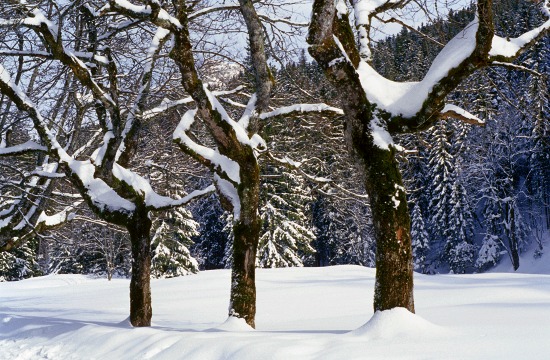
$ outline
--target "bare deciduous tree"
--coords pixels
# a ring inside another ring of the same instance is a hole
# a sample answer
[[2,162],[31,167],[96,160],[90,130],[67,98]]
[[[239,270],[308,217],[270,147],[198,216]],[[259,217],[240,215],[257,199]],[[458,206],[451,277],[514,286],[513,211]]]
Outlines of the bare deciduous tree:
[[[309,52],[324,70],[327,77],[339,91],[346,118],[346,139],[348,147],[365,175],[364,183],[371,205],[377,246],[374,309],[379,311],[401,306],[414,312],[413,287],[413,273],[410,228],[410,219],[404,187],[396,156],[400,149],[392,141],[392,135],[425,130],[443,116],[451,116],[470,123],[482,123],[476,117],[453,105],[445,104],[446,96],[475,71],[495,63],[510,63],[549,31],[550,20],[517,38],[507,39],[495,35],[493,20],[493,2],[489,0],[478,0],[476,19],[444,47],[431,65],[430,70],[420,82],[408,83],[399,83],[388,80],[379,74],[369,65],[372,22],[375,17],[391,17],[391,10],[401,8],[411,2],[399,0],[376,1],[372,0],[352,0],[349,4],[340,0],[314,0],[311,23],[307,40],[310,45]],[[549,2],[539,3],[546,15],[550,17]],[[355,25],[359,41],[357,46],[355,32],[351,24]],[[348,4],[354,9],[351,20]]]

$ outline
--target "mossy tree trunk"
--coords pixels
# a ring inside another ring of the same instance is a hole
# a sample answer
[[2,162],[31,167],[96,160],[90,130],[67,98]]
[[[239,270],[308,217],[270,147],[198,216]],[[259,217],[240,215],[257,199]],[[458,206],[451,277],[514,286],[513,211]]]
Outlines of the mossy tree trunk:
[[[210,101],[196,70],[188,27],[187,10],[182,4],[178,9],[177,18],[183,26],[175,32],[174,46],[169,56],[175,61],[179,68],[182,78],[181,82],[184,89],[191,95],[197,108],[197,113],[213,139],[220,154],[230,159],[239,166],[239,181],[230,178],[224,170],[209,159],[199,154],[193,148],[179,142],[180,148],[185,152],[210,169],[219,177],[220,181],[225,181],[236,190],[240,199],[229,199],[218,186],[221,201],[224,208],[229,211],[235,211],[235,201],[239,202],[238,216],[233,227],[234,233],[232,277],[229,311],[229,316],[243,318],[251,327],[255,326],[256,299],[255,276],[256,251],[258,246],[261,223],[258,212],[259,206],[259,190],[260,182],[258,161],[251,145],[240,141],[233,126],[223,118]],[[266,104],[265,96],[269,95],[270,86],[262,87],[262,103]],[[257,116],[252,116],[250,127],[255,129],[257,121]],[[245,1],[249,13],[251,4]]]
[[410,219],[405,190],[396,158],[394,149],[384,150],[374,146],[367,150],[368,156],[364,162],[366,178],[365,183],[366,190],[369,195],[377,247],[376,258],[376,275],[374,305],[374,310],[385,310],[397,307],[403,307],[414,313],[413,284],[413,268],[412,249],[410,229]]
[[[233,261],[232,266],[229,316],[243,318],[251,327],[255,328],[256,298],[255,276],[256,256],[261,226],[261,220],[258,212],[259,204],[259,166],[255,160],[250,159],[241,166],[241,182],[238,187],[241,207],[240,216],[233,226],[234,239],[233,244]],[[251,149],[249,156],[254,157]]]
[[151,326],[152,310],[150,281],[151,265],[151,238],[150,234],[152,222],[149,218],[148,213],[145,209],[138,209],[126,226],[130,236],[132,257],[132,270],[130,286],[130,322],[135,327]]

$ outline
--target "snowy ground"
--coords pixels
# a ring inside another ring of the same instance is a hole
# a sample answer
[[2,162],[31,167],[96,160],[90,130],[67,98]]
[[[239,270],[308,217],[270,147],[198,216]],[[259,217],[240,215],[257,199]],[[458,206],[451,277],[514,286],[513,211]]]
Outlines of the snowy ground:
[[229,272],[224,270],[203,272],[195,276],[153,281],[153,327],[132,329],[126,320],[129,306],[128,293],[129,280],[117,279],[110,281],[75,275],[59,275],[8,283],[0,283],[0,359],[285,359],[549,359],[550,350],[550,275],[496,273],[469,275],[416,276],[416,316],[400,309],[373,315],[371,308],[375,270],[356,266],[339,267],[258,270],[258,302],[257,331],[245,331],[236,324],[219,325],[224,322],[228,302]]

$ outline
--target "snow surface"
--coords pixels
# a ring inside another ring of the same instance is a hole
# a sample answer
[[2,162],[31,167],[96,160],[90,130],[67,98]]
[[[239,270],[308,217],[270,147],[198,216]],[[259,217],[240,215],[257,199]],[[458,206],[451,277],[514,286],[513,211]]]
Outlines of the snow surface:
[[[468,275],[416,275],[416,316],[401,308],[374,314],[371,307],[374,283],[374,269],[352,266],[339,266],[323,268],[294,268],[257,270],[258,303],[257,330],[249,331],[236,319],[226,322],[229,297],[230,270],[207,271],[185,277],[152,280],[153,310],[153,326],[149,328],[131,328],[127,320],[129,304],[128,291],[129,281],[125,279],[106,280],[77,275],[58,275],[0,284],[0,359],[240,359],[531,359],[547,359],[550,352],[550,276],[500,273]],[[544,257],[538,262],[549,262]]]

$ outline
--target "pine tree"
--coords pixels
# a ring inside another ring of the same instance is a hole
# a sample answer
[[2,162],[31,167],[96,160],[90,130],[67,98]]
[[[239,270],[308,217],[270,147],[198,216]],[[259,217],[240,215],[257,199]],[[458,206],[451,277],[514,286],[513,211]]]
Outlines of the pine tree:
[[312,255],[315,251],[310,244],[315,238],[306,215],[308,204],[311,200],[311,195],[302,177],[288,171],[283,171],[279,168],[268,166],[268,170],[264,172],[266,176],[263,186],[262,203],[260,212],[263,224],[258,248],[257,267],[282,267],[303,266],[306,259]]
[[448,121],[442,120],[433,128],[432,145],[429,151],[429,177],[431,180],[430,189],[430,200],[429,204],[430,222],[431,226],[429,231],[438,244],[445,244],[447,236],[449,232],[450,219],[450,215],[452,207],[452,198],[451,200],[453,180],[454,160],[450,152],[448,137]]
[[[550,95],[548,89],[550,86],[550,79],[546,76],[531,76],[529,81],[528,92],[529,96],[528,107],[531,111],[531,117],[533,125],[530,137],[530,174],[528,181],[529,193],[534,200],[535,206],[539,208],[540,218],[534,218],[534,226],[543,230],[550,230],[550,117]],[[532,68],[542,74],[547,74],[550,70],[549,51],[550,39],[545,39],[540,45],[535,47],[530,60]],[[543,245],[539,235],[539,247],[538,251],[541,252]]]
[[473,265],[475,260],[475,247],[473,244],[473,221],[471,208],[466,190],[461,182],[461,178],[457,176],[453,184],[451,198],[452,209],[449,217],[450,221],[446,245],[446,252],[448,255],[450,267],[454,273],[463,273],[470,269]]
[[163,277],[169,278],[186,275],[198,272],[198,263],[196,259],[192,257],[189,249],[193,244],[192,237],[198,235],[198,223],[193,220],[191,212],[183,208],[177,208],[168,213],[166,217],[159,220],[152,239],[152,254],[151,275],[158,278]]
[[41,275],[40,269],[36,260],[36,253],[35,249],[36,241],[32,240],[28,242],[10,252],[0,252],[0,281],[15,281]]
[[429,239],[427,231],[426,232],[423,216],[420,207],[420,205],[416,204],[413,209],[411,222],[412,220],[411,230],[413,254],[415,270],[419,271],[426,274],[428,270],[427,258],[428,252],[430,248],[429,243]]

